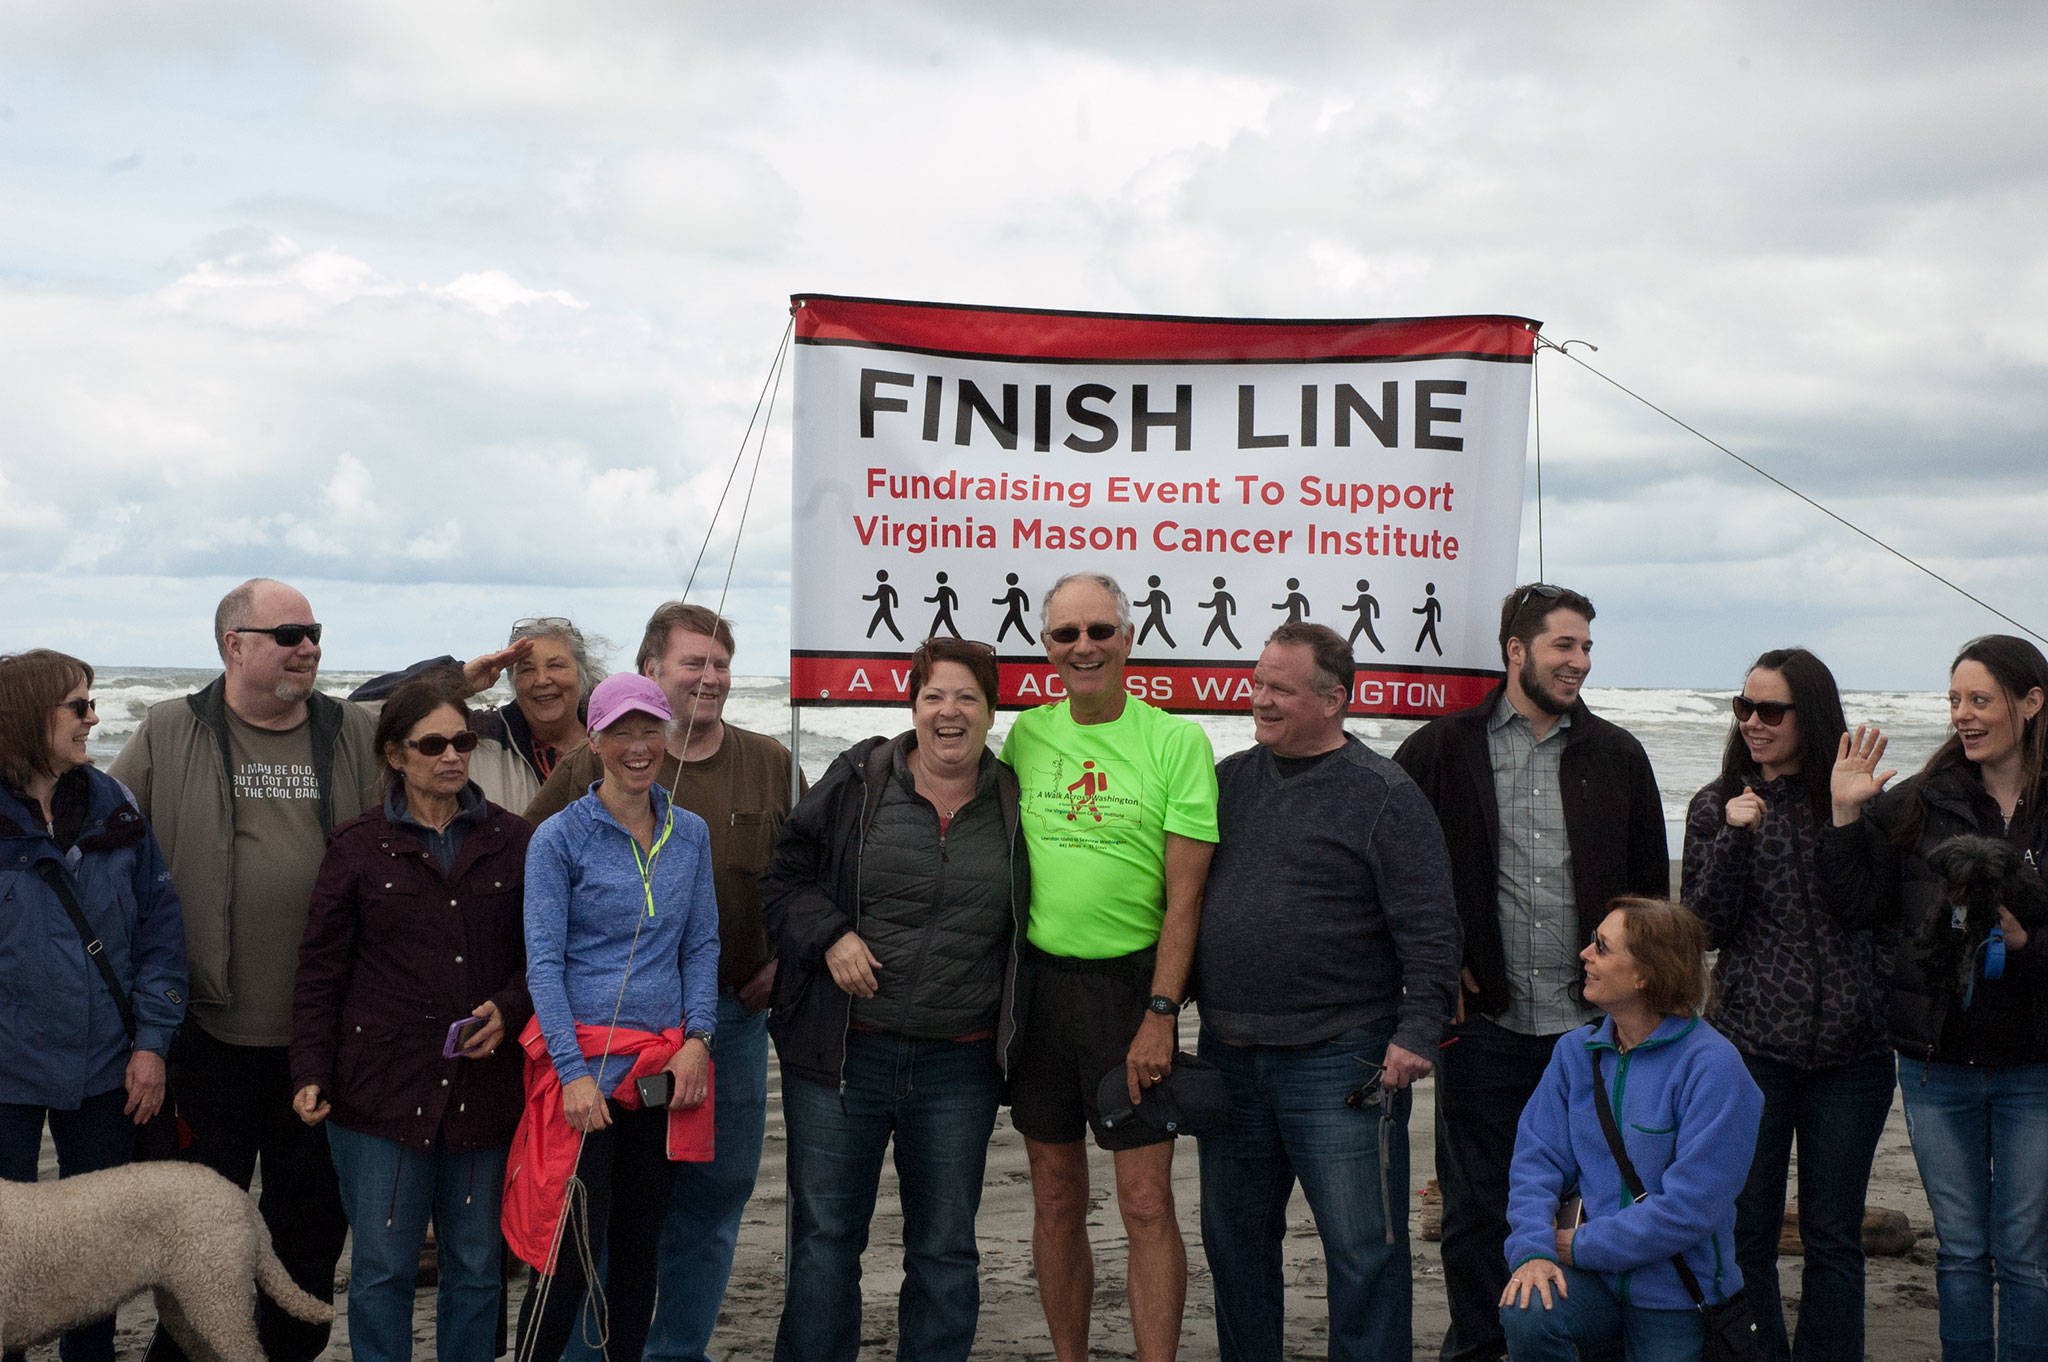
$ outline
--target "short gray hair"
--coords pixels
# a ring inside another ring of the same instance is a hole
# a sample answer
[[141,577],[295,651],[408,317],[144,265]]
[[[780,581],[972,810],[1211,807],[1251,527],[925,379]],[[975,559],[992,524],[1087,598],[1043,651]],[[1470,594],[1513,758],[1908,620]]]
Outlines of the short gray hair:
[[514,624],[508,637],[508,644],[528,639],[560,639],[569,650],[578,673],[580,699],[587,701],[590,694],[607,673],[596,657],[597,645],[568,620],[558,617],[525,619]]
[[220,601],[215,612],[213,628],[218,653],[225,661],[225,639],[229,633],[249,626],[254,617],[253,601],[258,587],[265,585],[286,585],[274,579],[257,576],[247,581],[229,591]]
[[1131,626],[1130,602],[1127,596],[1113,577],[1097,571],[1079,571],[1062,575],[1046,590],[1041,599],[1040,614],[1042,628],[1049,624],[1051,606],[1059,593],[1068,585],[1079,582],[1095,585],[1110,595],[1116,604],[1119,627],[1127,629]]

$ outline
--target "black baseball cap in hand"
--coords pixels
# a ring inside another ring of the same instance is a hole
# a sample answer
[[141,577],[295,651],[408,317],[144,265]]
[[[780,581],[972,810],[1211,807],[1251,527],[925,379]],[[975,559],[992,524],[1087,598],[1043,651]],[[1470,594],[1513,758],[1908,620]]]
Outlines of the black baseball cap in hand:
[[1104,1075],[1098,1088],[1097,1101],[1100,1123],[1104,1128],[1119,1131],[1132,1148],[1162,1142],[1178,1135],[1214,1135],[1228,1124],[1230,1101],[1222,1073],[1214,1065],[1186,1052],[1179,1052],[1168,1075],[1145,1091],[1136,1107],[1130,1102],[1126,1069],[1121,1064]]

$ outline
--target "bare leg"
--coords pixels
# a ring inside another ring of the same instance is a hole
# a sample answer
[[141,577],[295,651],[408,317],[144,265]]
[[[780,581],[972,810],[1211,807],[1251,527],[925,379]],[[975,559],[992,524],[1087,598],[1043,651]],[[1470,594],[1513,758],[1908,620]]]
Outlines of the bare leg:
[[1087,1232],[1088,1172],[1085,1142],[1047,1143],[1025,1138],[1034,1202],[1033,1260],[1042,1306],[1058,1362],[1086,1362],[1094,1282],[1092,1255]]
[[1171,1180],[1172,1140],[1132,1150],[1119,1151],[1114,1154],[1119,1207],[1129,1244],[1128,1298],[1139,1362],[1169,1362],[1176,1357],[1183,1317],[1187,1280],[1186,1251],[1176,1217]]

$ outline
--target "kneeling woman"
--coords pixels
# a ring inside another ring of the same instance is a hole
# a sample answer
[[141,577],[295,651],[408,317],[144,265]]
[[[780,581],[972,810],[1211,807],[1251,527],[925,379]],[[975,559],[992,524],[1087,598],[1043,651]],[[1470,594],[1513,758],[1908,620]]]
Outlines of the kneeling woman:
[[[1579,1343],[1620,1337],[1631,1362],[1699,1357],[1703,1340],[1702,1306],[1723,1303],[1742,1287],[1733,1244],[1735,1202],[1749,1172],[1763,1099],[1736,1049],[1696,1015],[1705,993],[1705,929],[1687,909],[1661,900],[1620,898],[1583,952],[1586,1001],[1607,1013],[1606,1020],[1560,1037],[1542,1082],[1521,1116],[1510,1177],[1508,1258],[1513,1271],[1500,1308],[1512,1362],[1570,1362]],[[1643,1196],[1633,1194],[1604,1129],[1599,1106],[1602,1090]],[[1560,1224],[1560,1211],[1575,1190],[1583,1201],[1583,1224]]]
[[600,683],[589,700],[590,739],[605,774],[590,792],[541,825],[530,842],[526,878],[527,975],[537,1023],[521,1039],[527,1054],[527,1106],[507,1174],[506,1232],[512,1247],[538,1274],[522,1308],[519,1353],[524,1362],[552,1362],[563,1353],[587,1290],[586,1264],[609,1262],[604,1287],[606,1354],[616,1362],[640,1358],[654,1306],[659,1237],[673,1183],[679,1133],[658,1101],[675,1110],[702,1107],[710,1092],[709,1047],[717,1006],[718,917],[704,820],[674,804],[653,776],[664,755],[670,708],[661,690],[648,678],[622,673]]
[[1015,776],[986,747],[997,687],[996,659],[986,644],[932,638],[911,657],[912,731],[890,740],[868,739],[842,754],[791,815],[761,889],[766,919],[781,962],[771,1029],[781,1062],[788,1141],[789,1250],[786,1301],[775,1350],[778,1359],[824,1362],[855,1358],[860,1346],[860,1270],[885,1150],[894,1139],[903,1213],[905,1278],[898,1301],[899,1357],[927,1362],[970,1356],[980,1302],[975,1222],[1013,1019],[1016,953],[1029,900]]
[[324,1123],[353,1237],[347,1323],[353,1355],[365,1362],[405,1362],[412,1355],[415,1276],[430,1219],[435,1231],[439,1269],[435,1354],[440,1362],[489,1362],[494,1356],[500,1292],[500,1194],[507,1151],[520,1111],[520,1057],[509,1041],[531,1014],[524,977],[521,888],[529,830],[521,818],[488,801],[468,776],[476,741],[459,691],[429,679],[402,685],[381,709],[375,742],[388,782],[383,806],[336,829],[316,878],[295,981],[290,1061],[296,1113],[309,1124]]

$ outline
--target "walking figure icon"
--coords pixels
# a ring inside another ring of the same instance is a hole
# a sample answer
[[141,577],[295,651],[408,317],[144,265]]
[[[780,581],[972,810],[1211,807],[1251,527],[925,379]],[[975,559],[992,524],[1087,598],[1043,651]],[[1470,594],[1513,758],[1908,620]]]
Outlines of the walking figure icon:
[[1217,632],[1221,631],[1233,647],[1243,648],[1230,625],[1229,619],[1236,607],[1235,598],[1225,590],[1226,579],[1220,575],[1213,579],[1215,594],[1210,600],[1199,603],[1198,608],[1214,610],[1214,615],[1202,641],[1202,646],[1206,647]]
[[863,595],[860,600],[877,602],[876,610],[866,630],[866,637],[873,638],[878,627],[886,627],[899,643],[905,640],[893,620],[892,611],[900,598],[895,588],[889,585],[887,571],[878,569],[875,574],[877,585],[874,593]]
[[1425,641],[1431,645],[1440,658],[1443,654],[1436,630],[1437,623],[1443,612],[1442,602],[1436,598],[1434,583],[1430,582],[1425,586],[1426,599],[1421,606],[1413,608],[1411,612],[1423,616],[1424,621],[1415,645],[1415,652],[1420,653]]
[[1273,604],[1272,609],[1286,613],[1285,625],[1300,624],[1310,613],[1308,599],[1299,592],[1300,579],[1291,577],[1285,582],[1288,593],[1283,602]]
[[1035,639],[1026,623],[1025,615],[1029,608],[1028,596],[1019,586],[1019,575],[1013,572],[1006,574],[1007,591],[1004,597],[992,599],[991,603],[1006,606],[1006,613],[995,640],[999,645],[1013,627],[1021,634],[1026,643],[1034,643]]
[[1155,574],[1146,578],[1151,591],[1147,596],[1133,603],[1134,607],[1147,609],[1146,619],[1137,636],[1136,643],[1142,646],[1155,628],[1169,648],[1178,647],[1166,627],[1164,615],[1172,610],[1170,598],[1161,590],[1161,578]]
[[1347,642],[1355,649],[1356,642],[1361,632],[1369,639],[1376,651],[1383,654],[1386,650],[1376,634],[1373,624],[1380,612],[1379,602],[1369,592],[1369,580],[1359,578],[1356,584],[1359,595],[1355,603],[1341,607],[1344,612],[1356,611],[1359,617],[1351,630]]
[[936,594],[922,599],[937,606],[927,637],[938,637],[942,630],[955,638],[963,637],[954,622],[952,613],[959,600],[957,592],[948,585],[948,573],[939,570],[936,574]]

